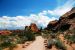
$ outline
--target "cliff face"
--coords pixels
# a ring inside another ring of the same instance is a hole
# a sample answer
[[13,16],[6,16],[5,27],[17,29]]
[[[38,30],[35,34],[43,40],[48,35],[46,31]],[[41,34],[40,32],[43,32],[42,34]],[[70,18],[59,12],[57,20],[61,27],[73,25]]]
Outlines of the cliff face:
[[50,21],[48,25],[47,26],[48,31],[50,29],[54,30],[53,29],[58,25],[58,20],[53,20],[55,21]]
[[47,25],[47,29],[50,29],[54,31],[62,30],[62,31],[75,29],[75,8],[73,8],[73,9],[65,14],[59,18],[59,20],[52,21]]

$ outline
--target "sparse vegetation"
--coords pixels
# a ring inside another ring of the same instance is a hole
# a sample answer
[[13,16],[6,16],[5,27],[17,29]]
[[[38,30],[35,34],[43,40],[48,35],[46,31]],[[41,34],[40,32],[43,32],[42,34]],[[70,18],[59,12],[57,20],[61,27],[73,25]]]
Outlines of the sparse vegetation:
[[48,44],[47,48],[51,49],[52,47],[55,43],[54,39],[50,39],[48,40]]
[[49,40],[48,41],[48,48],[51,49],[54,44],[58,50],[59,49],[66,50],[66,46],[58,39],[51,39]]
[[59,49],[66,50],[66,46],[62,43],[62,40],[61,42],[58,38],[55,43],[55,46]]
[[16,46],[16,44],[22,44],[26,42],[27,41],[31,41],[35,40],[35,36],[33,32],[28,30],[29,31],[26,31],[19,33],[14,34],[14,31],[12,34],[8,35],[0,35],[0,49],[7,48],[11,49],[10,50]]
[[64,37],[71,43],[75,43],[75,34],[69,35],[70,34],[66,34]]
[[8,48],[6,47],[12,48],[16,46],[17,43],[15,38],[14,40],[14,38],[10,36],[7,36],[3,37],[5,36],[0,36],[1,37],[0,41],[1,39],[0,44],[1,49],[4,48]]

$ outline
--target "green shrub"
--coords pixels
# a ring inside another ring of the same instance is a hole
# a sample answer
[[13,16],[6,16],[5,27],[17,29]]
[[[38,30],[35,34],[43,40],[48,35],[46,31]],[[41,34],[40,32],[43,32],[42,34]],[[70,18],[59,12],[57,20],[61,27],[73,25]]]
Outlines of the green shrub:
[[30,33],[29,33],[25,36],[29,39],[26,40],[31,41],[35,40],[35,38],[34,34]]
[[35,40],[35,34],[31,31],[30,30],[21,32],[14,34],[16,33],[9,35],[0,35],[0,48],[4,48],[9,47],[10,49],[11,50],[14,46],[15,48],[16,44],[26,43],[24,42],[28,41],[32,41]]
[[1,39],[2,37],[1,41],[2,40],[0,43],[0,47],[4,48],[11,47],[15,47],[17,43],[16,41],[18,40],[14,40],[13,37],[9,36],[6,37],[2,36]]
[[66,46],[59,40],[57,39],[56,43],[55,41],[55,46],[59,49],[66,50]]
[[75,43],[75,35],[70,35],[69,40],[70,42]]
[[2,50],[2,47],[0,47],[0,50]]
[[59,49],[66,50],[66,46],[58,39],[54,38],[55,39],[49,39],[48,42],[48,48],[52,48],[52,45],[54,45]]
[[17,40],[18,38],[17,43],[22,44],[24,43],[29,39],[25,36],[21,36],[17,38]]
[[0,46],[0,47],[4,48],[11,47],[11,48],[16,46],[16,43],[14,42],[3,42]]
[[53,39],[49,39],[48,41],[48,45],[47,48],[51,49],[52,48],[52,44],[53,46],[55,42],[54,43]]
[[75,43],[75,34],[69,35],[67,33],[64,37],[69,41],[72,43]]

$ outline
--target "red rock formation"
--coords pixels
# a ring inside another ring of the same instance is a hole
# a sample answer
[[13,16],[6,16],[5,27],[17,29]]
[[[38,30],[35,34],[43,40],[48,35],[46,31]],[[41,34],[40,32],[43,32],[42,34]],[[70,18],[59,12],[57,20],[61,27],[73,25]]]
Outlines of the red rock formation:
[[65,30],[69,29],[70,30],[75,29],[75,8],[73,8],[73,9],[62,16],[60,17],[58,21],[57,20],[53,21],[50,22],[47,26],[48,29],[55,30]]
[[53,20],[55,21],[52,21],[48,24],[53,24],[51,25],[56,26],[58,24],[58,20]]
[[2,30],[1,32],[0,30],[0,35],[9,35],[13,32],[11,32],[7,30]]
[[38,32],[39,30],[36,24],[35,23],[31,23],[30,28],[33,32]]

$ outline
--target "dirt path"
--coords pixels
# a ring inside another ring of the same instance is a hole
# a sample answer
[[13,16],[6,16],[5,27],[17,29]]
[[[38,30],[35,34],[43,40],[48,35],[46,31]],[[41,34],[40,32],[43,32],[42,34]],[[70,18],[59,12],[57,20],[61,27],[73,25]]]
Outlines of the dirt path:
[[35,41],[26,48],[24,49],[27,50],[45,50],[44,41],[44,40],[41,36],[37,36]]
[[30,45],[25,48],[22,48],[22,45],[19,45],[19,47],[13,50],[46,50],[45,47],[44,42],[44,38],[41,37],[43,36],[37,36],[35,41],[30,44]]

